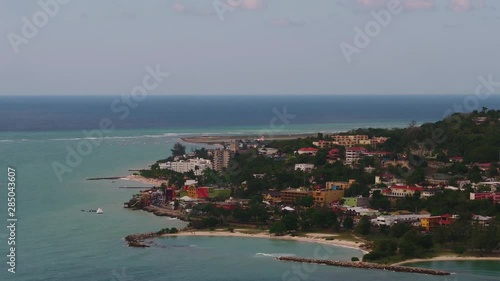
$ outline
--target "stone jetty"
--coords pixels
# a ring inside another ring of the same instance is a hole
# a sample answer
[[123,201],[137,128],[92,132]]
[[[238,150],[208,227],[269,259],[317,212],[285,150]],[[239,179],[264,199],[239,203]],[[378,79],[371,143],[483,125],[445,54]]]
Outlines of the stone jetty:
[[395,266],[379,264],[362,262],[339,261],[331,260],[324,260],[305,258],[287,256],[277,257],[277,260],[284,261],[306,263],[322,264],[332,266],[347,267],[354,268],[367,269],[384,270],[397,272],[401,272],[422,274],[444,276],[450,275],[451,273],[444,271],[412,267],[402,266]]
[[92,181],[103,180],[117,180],[122,178],[124,177],[100,177],[96,178],[87,178],[86,180]]

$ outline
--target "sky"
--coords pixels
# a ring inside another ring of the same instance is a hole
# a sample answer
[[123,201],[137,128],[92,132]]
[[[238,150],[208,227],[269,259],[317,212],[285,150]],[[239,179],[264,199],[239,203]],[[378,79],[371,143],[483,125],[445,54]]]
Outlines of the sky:
[[[186,0],[0,0],[0,95],[85,95],[126,94],[142,84],[148,67],[170,73],[168,77],[147,91],[153,95],[305,95],[311,94],[334,95],[385,94],[471,94],[478,85],[478,77],[492,75],[494,80],[500,81],[500,1],[491,0]],[[39,3],[49,3],[48,8],[43,8]]]

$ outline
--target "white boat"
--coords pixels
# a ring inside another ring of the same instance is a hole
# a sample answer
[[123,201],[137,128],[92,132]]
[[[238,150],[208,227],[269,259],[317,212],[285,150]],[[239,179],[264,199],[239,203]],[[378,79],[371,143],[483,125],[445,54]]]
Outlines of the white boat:
[[98,208],[96,212],[96,214],[103,214],[103,210],[100,208]]

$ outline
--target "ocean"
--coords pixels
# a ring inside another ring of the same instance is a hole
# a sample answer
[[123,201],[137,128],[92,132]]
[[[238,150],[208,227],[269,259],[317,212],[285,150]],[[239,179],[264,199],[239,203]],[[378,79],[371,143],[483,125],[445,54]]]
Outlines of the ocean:
[[[436,277],[388,272],[318,266],[297,272],[297,264],[276,261],[273,257],[283,254],[312,257],[318,249],[329,253],[329,258],[346,260],[363,254],[357,250],[297,242],[247,238],[187,237],[155,239],[156,246],[146,249],[128,248],[123,239],[128,234],[151,231],[166,227],[184,227],[183,222],[138,211],[125,210],[122,205],[138,190],[119,188],[139,184],[121,180],[113,181],[86,181],[90,177],[126,176],[133,169],[146,167],[158,159],[167,157],[173,144],[183,136],[202,135],[284,134],[343,131],[360,127],[404,127],[414,119],[418,124],[439,120],[448,109],[464,101],[464,96],[416,96],[294,97],[149,97],[134,108],[130,106],[128,117],[121,119],[123,111],[112,110],[111,105],[118,97],[2,97],[0,101],[0,158],[1,214],[4,226],[0,227],[0,280],[118,280],[245,280],[435,280],[500,280],[500,263],[487,261],[465,262],[435,262],[418,264],[425,267],[443,269],[456,273],[447,277]],[[16,169],[16,274],[8,273],[7,167]],[[94,133],[104,118],[108,118],[115,129],[105,132],[100,146],[94,146],[59,179],[54,171],[53,162],[67,164],[68,151],[77,150],[82,141],[97,141]],[[481,106],[500,109],[500,99],[492,97]],[[102,207],[104,215],[80,211]],[[189,150],[200,145],[187,145]]]

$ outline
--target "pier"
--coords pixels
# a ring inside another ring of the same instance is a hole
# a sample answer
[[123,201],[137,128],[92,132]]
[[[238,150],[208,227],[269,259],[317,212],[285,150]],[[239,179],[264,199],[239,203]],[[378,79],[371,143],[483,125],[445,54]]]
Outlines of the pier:
[[285,256],[277,257],[277,260],[284,261],[305,263],[318,264],[322,264],[330,266],[347,267],[354,268],[367,269],[384,270],[398,272],[402,272],[411,273],[432,275],[443,276],[451,275],[451,273],[449,272],[437,270],[421,268],[402,266],[397,266],[378,264],[374,263],[358,262],[342,261],[328,260],[324,260],[305,258]]

